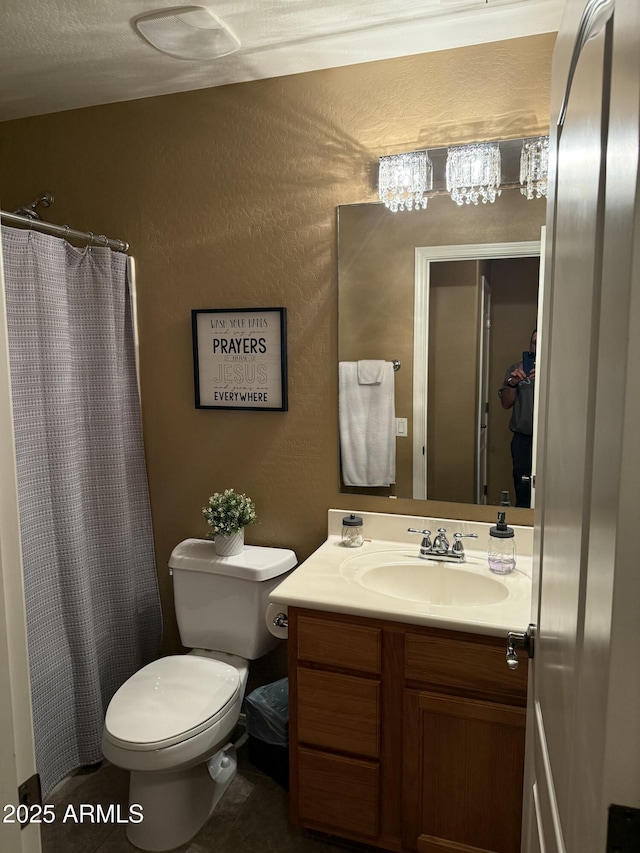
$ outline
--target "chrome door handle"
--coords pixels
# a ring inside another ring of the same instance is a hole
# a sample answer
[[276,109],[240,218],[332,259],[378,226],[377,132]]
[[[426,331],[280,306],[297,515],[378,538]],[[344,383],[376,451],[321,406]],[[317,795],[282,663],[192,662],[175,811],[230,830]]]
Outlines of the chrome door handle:
[[528,653],[529,658],[533,658],[534,654],[534,645],[536,626],[530,623],[526,632],[507,632],[507,639],[506,662],[508,667],[514,670],[518,668],[519,662],[516,650],[521,648]]

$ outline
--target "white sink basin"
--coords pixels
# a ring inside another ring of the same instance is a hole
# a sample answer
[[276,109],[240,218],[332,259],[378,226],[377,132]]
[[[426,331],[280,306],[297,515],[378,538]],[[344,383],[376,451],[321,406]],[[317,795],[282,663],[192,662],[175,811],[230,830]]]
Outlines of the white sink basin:
[[432,561],[396,554],[383,553],[377,554],[373,553],[348,559],[341,566],[341,573],[346,579],[367,589],[393,598],[439,606],[469,606],[497,604],[508,597],[509,589],[503,582],[479,571],[469,570],[457,564]]

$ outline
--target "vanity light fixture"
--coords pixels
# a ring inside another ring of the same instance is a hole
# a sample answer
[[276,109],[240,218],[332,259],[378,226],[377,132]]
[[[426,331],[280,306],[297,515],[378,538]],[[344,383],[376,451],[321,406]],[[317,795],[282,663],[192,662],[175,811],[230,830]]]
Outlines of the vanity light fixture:
[[501,195],[501,158],[499,144],[495,142],[484,142],[448,148],[446,167],[446,187],[452,199],[457,205],[493,202]]
[[393,212],[408,210],[421,210],[427,207],[428,198],[425,194],[433,189],[433,166],[426,150],[385,156],[381,157],[379,163],[379,199]]
[[528,199],[547,197],[548,179],[548,168],[549,136],[544,136],[535,138],[524,139],[522,149],[520,163],[520,181],[521,187],[520,192]]

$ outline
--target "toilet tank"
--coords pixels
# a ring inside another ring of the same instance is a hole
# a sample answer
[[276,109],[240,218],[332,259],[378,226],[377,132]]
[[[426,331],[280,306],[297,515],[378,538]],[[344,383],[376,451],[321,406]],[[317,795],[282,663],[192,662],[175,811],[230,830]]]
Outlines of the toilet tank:
[[188,539],[175,546],[168,563],[173,576],[175,610],[182,644],[188,648],[222,651],[252,660],[264,655],[278,644],[279,640],[268,631],[265,620],[269,594],[297,564],[296,554],[292,550],[246,545],[240,555],[231,557],[217,556],[212,540]]

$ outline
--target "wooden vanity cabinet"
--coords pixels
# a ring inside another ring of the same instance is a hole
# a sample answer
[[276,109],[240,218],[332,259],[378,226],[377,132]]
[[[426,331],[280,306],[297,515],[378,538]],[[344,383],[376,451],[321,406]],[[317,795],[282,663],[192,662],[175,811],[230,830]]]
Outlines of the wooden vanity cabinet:
[[290,712],[290,793],[293,821],[307,827],[371,842],[380,837],[382,678],[382,629],[369,623],[294,611],[289,618],[289,649],[294,651],[290,664],[289,692]]
[[290,790],[291,820],[298,825],[386,850],[425,853],[519,853],[523,773],[527,666],[524,660],[516,672],[506,668],[504,639],[289,607]]

